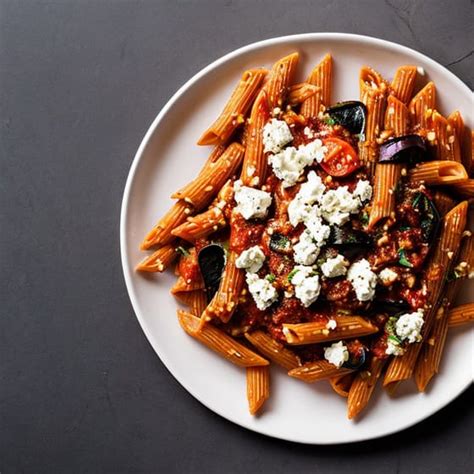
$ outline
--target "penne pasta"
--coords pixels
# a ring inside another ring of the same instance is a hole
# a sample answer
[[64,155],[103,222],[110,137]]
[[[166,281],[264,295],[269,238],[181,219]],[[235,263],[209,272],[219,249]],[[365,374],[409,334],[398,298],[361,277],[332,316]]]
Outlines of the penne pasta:
[[[444,218],[440,235],[434,252],[431,257],[426,271],[424,284],[429,288],[428,294],[427,309],[424,318],[424,322],[421,334],[424,341],[431,328],[437,311],[438,303],[446,278],[451,266],[453,255],[460,243],[462,234],[465,228],[467,216],[467,202],[464,201],[451,210]],[[414,343],[409,345],[404,355],[393,358],[388,366],[383,385],[393,392],[398,383],[411,377],[422,345],[421,343]]]
[[[438,371],[448,331],[448,313],[451,302],[455,299],[460,288],[462,280],[462,275],[460,274],[454,278],[448,275],[448,281],[445,286],[445,292],[443,302],[440,306],[436,314],[432,329],[426,341],[421,348],[420,354],[415,367],[415,380],[419,391],[424,391],[432,378]],[[467,276],[467,268],[469,258],[473,259],[474,257],[470,257],[472,235],[462,239],[461,246],[455,268],[460,267],[460,271],[463,271],[464,277]],[[461,263],[465,261],[465,266]]]
[[201,317],[201,316],[207,305],[207,296],[205,290],[197,290],[190,293],[192,294],[191,299],[189,302],[190,312],[197,317]]
[[227,147],[225,151],[217,160],[212,168],[207,171],[202,173],[193,181],[172,195],[172,198],[183,200],[194,207],[196,211],[203,209],[211,202],[217,191],[221,189],[228,179],[235,174],[241,163],[243,158],[245,149],[241,144],[234,142]]
[[426,135],[429,142],[434,151],[434,157],[438,160],[451,160],[460,162],[459,141],[451,126],[449,126],[446,118],[441,115],[437,110],[427,111],[426,115],[427,129],[429,130]]
[[160,248],[137,265],[136,270],[144,272],[162,272],[168,268],[171,263],[177,258],[176,246],[172,244],[168,244]]
[[348,374],[340,376],[337,376],[333,378],[329,379],[329,382],[334,391],[343,398],[347,398],[349,394],[350,388],[353,382],[356,375],[356,371]]
[[270,373],[269,366],[246,367],[247,395],[249,409],[250,415],[255,415],[259,412],[270,395]]
[[218,290],[209,304],[206,308],[202,315],[203,321],[209,321],[213,319],[219,319],[223,322],[228,322],[232,316],[237,306],[244,283],[244,272],[240,269],[236,268],[235,263],[237,256],[234,251],[229,251],[225,267]]
[[464,199],[473,199],[474,197],[474,179],[470,178],[472,179],[467,179],[458,183],[453,187],[453,192],[454,190],[455,194]]
[[426,86],[417,93],[412,99],[409,104],[409,111],[411,118],[411,123],[420,127],[421,128],[427,128],[427,112],[432,110],[435,108],[436,98],[436,90],[433,82],[429,82]]
[[340,316],[335,318],[337,325],[335,329],[329,330],[326,326],[326,321],[322,321],[294,324],[283,324],[283,333],[288,344],[293,345],[300,345],[323,342],[327,342],[342,339],[359,337],[372,334],[378,331],[378,328],[370,322],[359,316]]
[[201,324],[201,320],[195,316],[182,310],[177,311],[179,323],[185,332],[205,345],[212,350],[236,365],[243,367],[260,366],[264,366],[268,365],[268,361],[241,344],[234,339],[225,332],[210,324]]
[[287,370],[293,369],[301,365],[299,357],[280,343],[261,330],[257,330],[249,333],[245,333],[246,339],[262,354],[273,362],[281,366]]
[[196,280],[187,281],[181,276],[179,276],[174,286],[170,289],[171,294],[177,296],[179,293],[192,292],[196,290],[201,290],[205,288],[204,282],[203,282],[202,278],[194,279]]
[[417,67],[410,65],[406,65],[400,67],[396,70],[394,78],[391,84],[391,94],[404,104],[407,104],[412,97],[416,78],[417,74]]
[[203,145],[218,144],[226,142],[230,137],[237,127],[245,121],[245,116],[252,104],[268,71],[265,69],[252,69],[245,71],[220,115],[216,120],[203,134],[198,141],[198,145]]
[[351,419],[359,415],[366,407],[375,388],[378,379],[380,378],[382,370],[388,360],[384,359],[380,359],[372,355],[368,370],[363,370],[358,372],[350,388],[348,396],[348,418]]
[[177,227],[172,231],[172,235],[176,236],[193,243],[199,239],[204,238],[226,226],[227,222],[221,208],[217,206],[214,206],[202,213],[188,218],[186,222]]
[[302,104],[300,112],[305,118],[317,117],[322,108],[331,105],[332,71],[332,58],[330,54],[326,54],[322,60],[311,72],[306,81],[306,82],[319,88],[318,92],[305,100]]
[[147,250],[155,246],[162,246],[168,244],[176,238],[172,234],[172,230],[186,220],[188,216],[190,216],[194,209],[187,203],[183,201],[177,201],[171,208],[150,231],[143,240],[140,246],[140,250]]
[[458,306],[450,310],[448,316],[448,323],[449,327],[456,327],[471,323],[471,325],[474,321],[474,303],[468,303],[463,305]]
[[385,130],[389,130],[393,131],[393,136],[396,137],[406,135],[408,130],[408,109],[405,104],[394,96],[390,95],[387,99],[387,105],[385,113],[384,122],[384,126]]
[[[454,160],[457,161],[462,162],[465,167],[470,165],[469,160],[463,160],[462,147],[462,142],[464,141],[465,129],[464,122],[461,113],[458,111],[454,111],[447,117],[448,127],[448,142],[452,143]],[[454,135],[454,138],[451,138],[451,135]]]
[[468,176],[462,164],[454,161],[445,160],[439,161],[432,161],[419,163],[413,168],[409,172],[410,179],[413,181],[418,181],[430,186],[443,185],[452,185],[461,183],[467,180]]
[[305,381],[303,382],[312,383],[321,380],[325,380],[349,374],[349,373],[353,372],[353,369],[345,368],[343,367],[339,368],[325,360],[321,360],[312,362],[305,364],[300,367],[293,369],[288,372],[289,376]]
[[370,174],[374,173],[375,164],[378,157],[378,148],[377,139],[381,131],[383,126],[387,87],[386,83],[379,73],[369,67],[366,66],[361,69],[359,78],[360,90],[360,100],[366,105],[366,110],[365,139],[359,143],[359,152],[361,161],[365,163]]
[[314,85],[307,82],[303,82],[305,83],[300,83],[290,86],[289,89],[287,101],[289,106],[295,106],[302,103],[309,98],[315,94],[320,92],[320,88]]

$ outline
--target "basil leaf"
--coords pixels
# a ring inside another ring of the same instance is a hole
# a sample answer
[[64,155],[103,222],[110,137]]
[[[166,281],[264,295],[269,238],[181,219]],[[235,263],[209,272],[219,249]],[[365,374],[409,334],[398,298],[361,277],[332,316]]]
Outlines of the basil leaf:
[[407,259],[406,253],[404,249],[399,249],[398,252],[399,260],[399,264],[406,267],[411,268],[413,267],[412,263]]

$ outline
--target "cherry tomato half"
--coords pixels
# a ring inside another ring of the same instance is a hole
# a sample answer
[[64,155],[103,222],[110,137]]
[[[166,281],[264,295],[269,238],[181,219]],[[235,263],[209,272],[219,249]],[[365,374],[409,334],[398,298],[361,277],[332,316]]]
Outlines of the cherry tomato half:
[[323,169],[330,175],[336,177],[343,177],[352,173],[361,166],[361,163],[354,148],[347,142],[341,139],[333,137],[328,137],[323,142],[328,150],[324,159],[320,164]]

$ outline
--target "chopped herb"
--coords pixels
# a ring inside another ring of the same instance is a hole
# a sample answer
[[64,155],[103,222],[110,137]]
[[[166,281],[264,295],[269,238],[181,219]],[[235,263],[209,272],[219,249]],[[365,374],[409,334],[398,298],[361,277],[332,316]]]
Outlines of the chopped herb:
[[332,126],[336,125],[336,121],[331,117],[329,116],[325,116],[323,119],[323,120],[327,125]]
[[267,280],[271,283],[272,283],[276,280],[276,276],[273,274],[268,274],[266,277]]
[[406,267],[411,268],[413,267],[412,263],[408,260],[405,250],[402,248],[398,250],[399,262],[399,264]]
[[387,339],[392,341],[397,345],[401,344],[401,342],[399,338],[394,335],[390,334],[392,335],[389,335]]
[[363,212],[359,217],[360,222],[365,226],[367,226],[369,222],[369,214],[367,212]]
[[294,269],[288,274],[287,279],[290,282],[290,284],[293,278],[299,270],[300,269]]
[[286,236],[285,236],[281,234],[275,233],[271,236],[270,243],[270,248],[272,251],[279,252],[284,252],[289,250],[290,248],[290,239]]
[[424,194],[420,192],[421,193],[417,193],[417,194],[413,200],[412,205],[413,207],[417,207],[421,199],[424,195]]
[[406,231],[411,229],[411,227],[409,226],[401,226],[400,229],[400,231]]
[[176,251],[182,254],[182,255],[186,257],[190,255],[190,253],[184,247],[180,246],[179,245],[176,249]]

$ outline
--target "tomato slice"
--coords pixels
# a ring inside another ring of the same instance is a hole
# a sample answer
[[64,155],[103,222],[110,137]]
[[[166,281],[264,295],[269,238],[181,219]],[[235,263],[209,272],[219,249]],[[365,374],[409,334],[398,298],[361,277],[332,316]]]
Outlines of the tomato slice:
[[323,140],[324,145],[327,147],[328,151],[324,159],[320,164],[323,169],[330,175],[336,177],[343,177],[352,173],[362,165],[355,150],[349,143],[341,139],[334,137],[330,137]]

